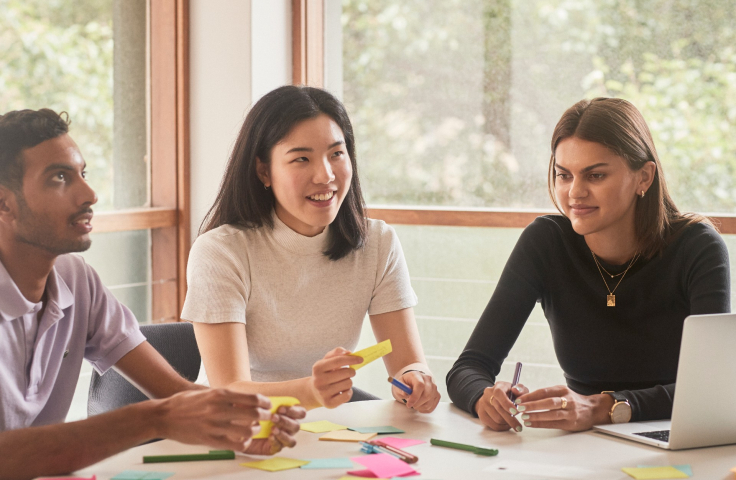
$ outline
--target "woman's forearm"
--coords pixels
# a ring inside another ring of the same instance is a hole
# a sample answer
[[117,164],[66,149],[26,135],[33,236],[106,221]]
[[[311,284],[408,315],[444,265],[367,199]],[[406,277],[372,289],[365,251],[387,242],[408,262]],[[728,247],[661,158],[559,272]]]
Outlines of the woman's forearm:
[[316,395],[312,386],[312,377],[305,377],[291,380],[275,382],[259,382],[247,380],[243,380],[230,383],[226,387],[233,390],[244,393],[259,393],[268,396],[291,396],[299,399],[302,406],[308,409],[312,409],[322,406]]

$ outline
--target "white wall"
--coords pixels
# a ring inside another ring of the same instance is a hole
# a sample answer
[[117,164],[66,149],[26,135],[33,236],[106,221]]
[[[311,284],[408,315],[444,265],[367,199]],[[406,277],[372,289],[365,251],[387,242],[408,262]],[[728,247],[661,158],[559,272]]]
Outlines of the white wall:
[[190,0],[190,45],[191,211],[192,241],[196,236],[200,223],[215,199],[227,160],[244,118],[253,101],[274,88],[291,82],[291,2],[287,0]]

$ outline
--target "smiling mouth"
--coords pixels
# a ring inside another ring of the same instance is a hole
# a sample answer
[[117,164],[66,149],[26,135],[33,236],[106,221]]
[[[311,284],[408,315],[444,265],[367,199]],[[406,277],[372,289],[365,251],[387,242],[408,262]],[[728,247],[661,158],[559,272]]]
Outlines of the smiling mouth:
[[315,201],[327,201],[331,199],[334,195],[335,191],[331,191],[327,193],[313,195],[311,196],[307,196],[308,199]]

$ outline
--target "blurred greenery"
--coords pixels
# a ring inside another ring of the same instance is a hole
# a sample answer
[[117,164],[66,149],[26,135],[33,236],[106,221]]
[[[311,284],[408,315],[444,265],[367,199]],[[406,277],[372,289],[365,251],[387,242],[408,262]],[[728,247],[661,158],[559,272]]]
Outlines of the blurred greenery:
[[445,205],[527,208],[550,207],[545,186],[551,131],[564,110],[583,97],[614,96],[628,99],[641,110],[653,134],[673,196],[681,209],[708,212],[732,212],[736,206],[736,61],[736,11],[731,0],[485,0],[342,0],[344,100],[354,124],[362,180],[370,204]]
[[45,107],[68,112],[72,122],[70,132],[80,148],[88,166],[88,179],[99,195],[98,210],[112,209],[112,179],[113,175],[112,152],[113,117],[113,0],[0,0],[0,47],[2,62],[0,70],[0,113],[26,108],[37,109]]

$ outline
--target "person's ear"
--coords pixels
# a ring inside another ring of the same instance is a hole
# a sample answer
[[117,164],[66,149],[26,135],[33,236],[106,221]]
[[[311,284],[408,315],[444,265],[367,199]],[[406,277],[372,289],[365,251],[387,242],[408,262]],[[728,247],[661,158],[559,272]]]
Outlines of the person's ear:
[[6,186],[0,185],[0,222],[8,225],[15,221],[17,217],[17,199],[15,194],[8,188]]
[[646,193],[652,185],[657,169],[656,164],[652,161],[648,161],[639,171],[639,180],[637,188],[637,195],[642,195],[642,192]]
[[270,165],[261,161],[261,159],[257,157],[256,159],[257,165],[256,169],[258,177],[263,184],[265,188],[271,187],[270,170]]

